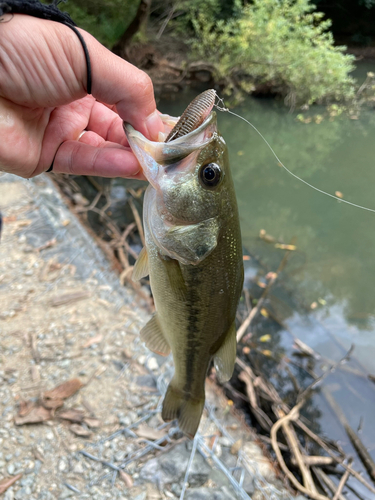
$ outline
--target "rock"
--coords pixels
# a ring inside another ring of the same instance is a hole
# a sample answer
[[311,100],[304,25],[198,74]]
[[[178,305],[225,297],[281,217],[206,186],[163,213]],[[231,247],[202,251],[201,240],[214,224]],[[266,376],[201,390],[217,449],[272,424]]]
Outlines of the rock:
[[11,488],[7,490],[4,497],[4,500],[13,500],[14,498],[14,493],[12,488]]
[[[165,485],[182,481],[185,475],[191,451],[187,449],[186,443],[181,443],[174,448],[167,454],[149,460],[140,471],[140,479],[146,482],[151,482],[157,484],[161,490]],[[210,472],[210,468],[201,455],[197,453],[194,458],[190,471],[189,478],[189,484],[192,486],[201,486],[207,481]]]
[[15,471],[15,467],[14,464],[9,464],[7,468],[7,471],[9,475],[13,475]]
[[148,360],[147,367],[152,371],[158,370],[159,366],[157,360],[154,358],[156,357],[152,357]]
[[67,469],[67,465],[66,461],[62,459],[62,461],[61,459],[58,465],[58,470],[61,472],[65,471]]
[[227,488],[218,489],[206,488],[203,487],[199,488],[188,489],[186,492],[185,497],[186,500],[235,500],[235,496],[230,493]]

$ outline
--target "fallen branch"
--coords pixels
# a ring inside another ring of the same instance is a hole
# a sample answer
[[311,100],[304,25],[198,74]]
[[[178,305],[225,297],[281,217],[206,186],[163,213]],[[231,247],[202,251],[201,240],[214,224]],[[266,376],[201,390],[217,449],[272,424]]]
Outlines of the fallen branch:
[[279,429],[289,422],[297,420],[299,417],[299,411],[305,401],[301,400],[288,414],[278,420],[273,426],[271,430],[271,440],[273,448],[280,466],[283,471],[288,478],[296,489],[307,495],[314,500],[328,500],[330,499],[326,496],[318,493],[302,485],[296,478],[288,468],[285,463],[284,459],[280,450],[277,443],[277,433]]
[[[349,471],[345,471],[341,479],[336,492],[333,498],[333,500],[340,500],[338,499],[342,496],[341,494],[346,483],[348,479],[350,474]],[[349,463],[350,466],[352,462],[352,459],[350,459],[348,463]]]

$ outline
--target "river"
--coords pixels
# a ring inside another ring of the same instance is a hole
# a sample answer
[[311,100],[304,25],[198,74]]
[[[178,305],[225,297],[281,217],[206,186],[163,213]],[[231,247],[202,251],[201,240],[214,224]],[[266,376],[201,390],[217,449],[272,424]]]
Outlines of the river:
[[[297,352],[293,345],[294,337],[299,338],[325,359],[321,366],[324,372],[331,361],[338,361],[354,343],[355,348],[346,372],[338,370],[327,378],[324,385],[341,405],[351,426],[356,429],[364,416],[362,438],[375,459],[375,384],[366,378],[368,374],[375,375],[375,213],[359,209],[321,194],[295,179],[281,167],[261,137],[243,121],[227,113],[218,112],[218,126],[228,146],[239,207],[244,248],[250,259],[245,261],[245,281],[259,297],[262,291],[257,285],[268,271],[276,271],[285,251],[259,237],[262,229],[280,243],[294,243],[296,247],[268,300],[268,308],[278,319],[275,324],[263,317],[253,328],[250,346],[266,354],[269,350],[293,357]],[[309,183],[331,194],[337,192],[346,200],[375,210],[375,110],[363,110],[354,120],[344,116],[331,118],[325,108],[313,107],[304,113],[304,118],[311,117],[311,123],[303,123],[278,100],[264,98],[249,98],[232,110],[244,117],[259,129],[286,167]],[[347,451],[352,451],[347,437],[337,424],[337,419],[322,393],[313,398],[316,424],[325,434],[340,440]],[[158,108],[164,112],[178,117],[199,90],[189,91],[159,101]],[[273,378],[280,367],[277,363],[269,370]],[[358,72],[362,74],[369,68],[362,66]],[[265,355],[262,362],[270,363]]]

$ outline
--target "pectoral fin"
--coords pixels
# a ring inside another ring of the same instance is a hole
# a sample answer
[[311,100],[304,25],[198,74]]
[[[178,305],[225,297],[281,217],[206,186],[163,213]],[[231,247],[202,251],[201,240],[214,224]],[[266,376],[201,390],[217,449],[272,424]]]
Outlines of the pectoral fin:
[[138,281],[149,274],[148,259],[148,254],[146,248],[147,247],[143,247],[134,266],[132,273],[132,280],[134,281]]
[[231,377],[233,373],[236,356],[236,332],[235,323],[233,323],[228,332],[222,345],[219,349],[214,356],[214,364],[218,377],[219,381],[222,383],[227,382]]
[[195,265],[201,262],[216,248],[219,231],[219,224],[216,218],[211,218],[196,224],[181,226],[175,226],[169,229],[162,236],[159,242],[170,257],[178,260],[183,264],[191,264]]
[[170,353],[170,347],[161,329],[157,318],[157,314],[154,314],[148,322],[142,329],[140,333],[141,338],[145,343],[148,348],[152,351],[158,354],[166,356]]

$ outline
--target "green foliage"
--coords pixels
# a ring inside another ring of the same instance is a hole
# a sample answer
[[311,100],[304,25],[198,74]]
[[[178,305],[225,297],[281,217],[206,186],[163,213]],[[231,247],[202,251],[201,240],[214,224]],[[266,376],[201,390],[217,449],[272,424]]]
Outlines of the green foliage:
[[331,25],[330,20],[323,20],[323,14],[315,11],[309,0],[256,0],[242,8],[241,15],[227,19],[220,18],[221,4],[219,0],[207,0],[203,6],[192,0],[187,15],[195,32],[191,42],[195,59],[203,59],[213,64],[216,69],[216,78],[224,82],[229,94],[240,88],[246,92],[252,91],[254,84],[268,85],[270,89],[285,96],[288,104],[293,107],[297,104],[337,100],[344,101],[354,97],[354,80],[349,74],[353,69],[353,57],[343,54],[344,47],[335,47],[332,34],[328,31]]
[[101,43],[110,48],[115,44],[129,25],[136,13],[139,4],[139,0],[106,0],[104,3],[103,0],[70,0],[66,3],[59,4],[60,9],[69,13],[76,24],[90,33],[98,39]]

